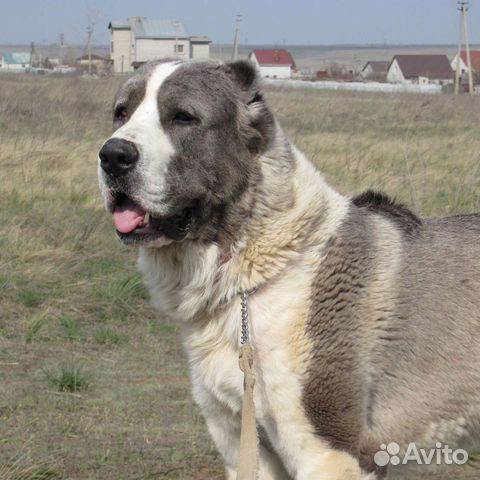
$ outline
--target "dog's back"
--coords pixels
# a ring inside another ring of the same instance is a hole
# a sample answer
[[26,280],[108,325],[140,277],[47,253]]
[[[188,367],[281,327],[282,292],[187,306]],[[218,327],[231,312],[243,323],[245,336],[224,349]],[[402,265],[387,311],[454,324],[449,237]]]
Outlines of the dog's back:
[[[383,379],[379,388],[385,400],[390,405],[389,409],[380,408],[377,413],[384,432],[390,427],[399,439],[415,439],[416,434],[427,442],[456,443],[463,440],[468,440],[469,432],[479,431],[480,421],[480,343],[478,337],[480,329],[480,215],[465,215],[436,220],[425,220],[412,235],[403,236],[401,259],[397,285],[398,293],[396,313],[390,319],[391,338],[382,345],[384,350]],[[401,354],[392,355],[400,347]],[[396,414],[390,410],[393,404]]]
[[[422,220],[404,207],[377,193],[368,192],[353,199],[349,215],[328,248],[315,282],[315,294],[309,322],[309,330],[319,352],[335,352],[327,359],[320,355],[312,361],[304,398],[305,407],[317,429],[332,438],[340,448],[364,448],[366,458],[371,459],[382,443],[396,442],[404,447],[410,443],[435,448],[435,444],[471,445],[479,440],[473,437],[480,431],[480,341],[480,215],[465,215],[436,220]],[[339,407],[325,416],[320,405],[334,405],[338,402]],[[342,384],[329,382],[333,371],[343,376]],[[346,403],[339,398],[350,398]]]

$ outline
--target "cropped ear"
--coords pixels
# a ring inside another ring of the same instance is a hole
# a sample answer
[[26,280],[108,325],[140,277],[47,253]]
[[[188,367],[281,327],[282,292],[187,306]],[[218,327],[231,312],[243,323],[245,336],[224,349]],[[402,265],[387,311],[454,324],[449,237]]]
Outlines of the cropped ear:
[[249,61],[242,60],[226,64],[226,72],[231,77],[239,92],[239,96],[244,106],[244,111],[243,132],[246,138],[249,149],[255,152],[261,153],[266,150],[274,134],[274,119],[266,104],[261,91],[261,80],[254,64]]

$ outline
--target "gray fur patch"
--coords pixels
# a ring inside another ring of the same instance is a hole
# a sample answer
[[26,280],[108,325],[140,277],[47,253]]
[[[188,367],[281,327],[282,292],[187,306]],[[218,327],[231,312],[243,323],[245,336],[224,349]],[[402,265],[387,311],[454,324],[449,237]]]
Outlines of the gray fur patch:
[[400,228],[406,233],[411,234],[415,233],[422,226],[422,220],[411,211],[403,205],[396,202],[383,193],[369,190],[352,199],[352,202],[355,206],[360,207],[372,212],[377,213],[386,217],[397,223]]
[[357,457],[359,453],[363,411],[366,397],[363,387],[364,381],[357,342],[362,335],[362,327],[358,309],[365,295],[372,266],[369,249],[373,239],[371,220],[368,215],[356,212],[349,215],[335,237],[331,239],[316,278],[312,286],[313,296],[307,332],[312,339],[314,347],[305,385],[303,399],[306,412],[315,427],[317,434],[329,440],[333,447],[346,450]]
[[[173,144],[175,153],[169,164],[166,183],[168,187],[167,198],[179,208],[192,207],[194,227],[192,235],[205,241],[216,241],[223,244],[230,242],[244,217],[249,201],[245,195],[248,190],[252,191],[261,179],[258,155],[263,153],[270,143],[273,132],[273,118],[260,95],[254,68],[245,62],[227,65],[206,62],[183,65],[167,78],[158,93],[158,107],[161,114],[162,126]],[[233,73],[239,68],[243,75],[240,79]],[[179,112],[186,121],[176,121]]]
[[[303,400],[306,412],[316,429],[318,435],[329,440],[334,447],[344,449],[357,456],[365,469],[374,471],[373,454],[382,443],[396,442],[403,447],[414,441],[419,447],[434,448],[436,442],[462,446],[478,444],[480,439],[480,374],[478,368],[480,361],[480,343],[477,338],[480,327],[480,215],[471,215],[423,221],[413,235],[392,235],[391,232],[405,233],[404,218],[397,218],[390,222],[378,222],[378,216],[392,220],[391,212],[352,205],[349,215],[327,248],[312,289],[313,296],[308,328],[314,347],[305,382]],[[385,270],[389,253],[399,268],[389,270],[391,281],[385,281]],[[380,246],[379,238],[387,239]],[[457,428],[461,419],[463,428]]]

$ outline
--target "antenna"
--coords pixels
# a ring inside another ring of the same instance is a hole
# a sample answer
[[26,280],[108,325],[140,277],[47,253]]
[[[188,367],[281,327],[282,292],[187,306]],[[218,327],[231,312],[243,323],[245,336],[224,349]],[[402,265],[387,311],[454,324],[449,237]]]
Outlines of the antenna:
[[240,23],[242,19],[242,15],[238,14],[236,16],[236,25],[234,41],[232,56],[232,61],[233,61],[237,60],[238,56],[238,49],[240,30]]
[[459,90],[461,79],[461,75],[460,66],[461,60],[462,44],[465,44],[465,48],[466,52],[468,73],[469,89],[469,93],[473,95],[473,75],[472,71],[470,50],[468,34],[468,30],[467,13],[469,9],[469,0],[459,0],[457,9],[461,12],[460,19],[460,29],[457,56],[455,78],[455,95],[459,95]]

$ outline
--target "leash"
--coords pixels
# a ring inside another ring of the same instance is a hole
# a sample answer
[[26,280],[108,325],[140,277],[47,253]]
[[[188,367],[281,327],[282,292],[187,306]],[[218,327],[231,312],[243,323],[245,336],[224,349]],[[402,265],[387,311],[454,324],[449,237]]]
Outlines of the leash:
[[237,472],[237,480],[257,480],[259,450],[254,401],[254,392],[255,378],[253,370],[253,350],[250,341],[248,307],[248,303],[249,295],[254,292],[245,290],[241,292],[241,333],[239,357],[239,365],[244,374],[244,389],[242,411],[240,442]]

